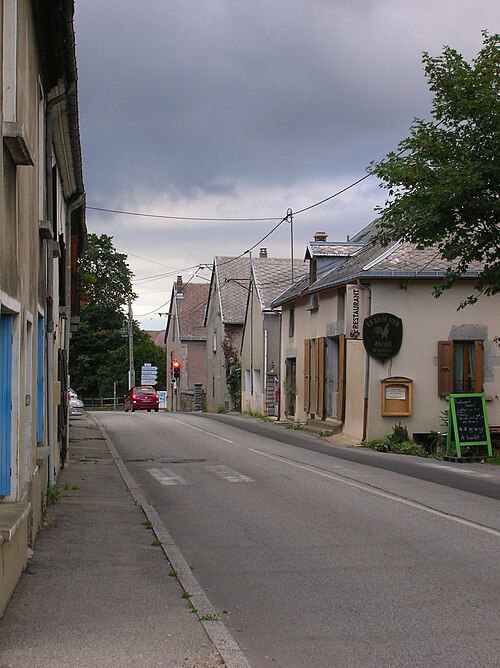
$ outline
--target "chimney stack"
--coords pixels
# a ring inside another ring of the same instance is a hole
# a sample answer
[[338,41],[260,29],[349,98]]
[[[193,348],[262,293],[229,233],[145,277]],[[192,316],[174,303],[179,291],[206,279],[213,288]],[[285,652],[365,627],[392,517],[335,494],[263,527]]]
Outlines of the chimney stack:
[[268,257],[267,252],[267,248],[260,248],[259,253],[259,257],[262,258],[266,258]]
[[326,242],[328,236],[326,232],[316,232],[314,235],[314,241],[319,242]]
[[183,283],[182,276],[178,275],[177,277],[176,284],[176,293],[179,294],[183,292]]

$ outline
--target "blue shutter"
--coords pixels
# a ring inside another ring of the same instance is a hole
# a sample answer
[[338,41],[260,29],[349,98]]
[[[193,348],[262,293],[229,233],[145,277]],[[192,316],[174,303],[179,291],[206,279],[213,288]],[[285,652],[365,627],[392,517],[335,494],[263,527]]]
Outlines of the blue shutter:
[[9,495],[11,487],[10,481],[11,475],[10,471],[11,465],[11,408],[12,386],[12,342],[13,316],[0,314],[0,496]]
[[43,420],[44,412],[44,335],[44,319],[40,317],[38,318],[37,341],[37,364],[36,405],[36,438],[38,445],[44,442],[44,424]]

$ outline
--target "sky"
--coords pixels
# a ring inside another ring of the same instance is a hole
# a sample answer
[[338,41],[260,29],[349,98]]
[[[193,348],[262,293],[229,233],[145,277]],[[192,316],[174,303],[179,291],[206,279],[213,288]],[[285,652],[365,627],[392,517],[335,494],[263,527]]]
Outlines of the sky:
[[[269,256],[303,258],[307,244],[318,230],[327,232],[329,241],[344,241],[372,221],[387,195],[373,175],[337,196],[330,197],[364,177],[369,163],[382,160],[409,132],[413,118],[430,118],[432,102],[422,65],[423,51],[438,57],[446,44],[471,61],[482,47],[481,31],[500,32],[500,10],[497,0],[146,0],[75,0],[75,20],[80,124],[89,233],[111,235],[115,249],[126,254],[138,298],[133,304],[133,316],[145,330],[162,330],[175,276],[198,282],[209,278],[214,255],[234,256],[266,247]],[[284,222],[264,239],[291,209],[294,223]]]

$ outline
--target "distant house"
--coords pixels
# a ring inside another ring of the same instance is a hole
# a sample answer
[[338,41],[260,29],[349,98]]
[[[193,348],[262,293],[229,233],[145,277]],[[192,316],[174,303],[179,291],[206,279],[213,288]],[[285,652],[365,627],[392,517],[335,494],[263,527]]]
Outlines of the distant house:
[[283,310],[281,335],[283,352],[281,372],[285,378],[282,404],[284,417],[302,421],[321,420],[324,425],[359,440],[382,437],[391,432],[395,423],[402,423],[412,435],[442,429],[441,414],[447,407],[447,396],[451,393],[485,391],[490,422],[500,424],[500,358],[495,340],[500,328],[500,296],[480,297],[477,304],[458,311],[457,306],[473,291],[472,283],[480,268],[474,267],[438,299],[433,297],[432,288],[443,277],[446,266],[436,249],[419,250],[407,243],[395,243],[385,248],[370,242],[375,227],[373,223],[346,243],[326,242],[341,255],[333,268],[316,272],[321,261],[314,243],[308,246],[310,273],[305,279],[296,283],[272,303]]
[[[207,410],[214,412],[220,409],[240,409],[239,391],[241,382],[240,351],[250,279],[250,262],[248,257],[234,257],[216,256],[213,263],[205,320],[207,339],[207,385],[206,394]],[[238,394],[237,404],[234,402]]]
[[[167,364],[170,370],[171,390],[175,380],[175,387],[178,399],[176,407],[180,410],[188,410],[193,407],[194,400],[188,400],[188,395],[193,396],[197,385],[205,389],[206,385],[206,349],[207,339],[204,321],[209,289],[208,283],[183,282],[182,277],[178,276],[172,288],[170,304],[163,345],[166,349],[167,359]],[[176,359],[181,363],[180,370],[180,376],[177,381],[173,375],[172,362]],[[169,406],[173,409],[173,393],[169,390]]]
[[277,415],[279,397],[280,375],[280,326],[281,314],[280,309],[271,309],[271,302],[292,284],[293,280],[301,277],[308,268],[302,261],[295,260],[293,273],[290,259],[267,257],[267,249],[260,249],[260,257],[252,258],[251,265],[251,276],[244,323],[241,348],[242,392],[241,408],[243,412],[251,411],[265,415]]
[[23,570],[40,525],[48,488],[55,484],[60,469],[67,461],[69,440],[68,389],[68,360],[70,336],[79,324],[80,293],[77,261],[84,251],[86,240],[85,203],[78,115],[77,75],[73,18],[73,0],[62,0],[56,5],[39,0],[3,2],[1,23],[2,73],[0,95],[3,156],[0,175],[0,464],[0,615],[2,614]]
[[165,330],[145,330],[146,334],[149,336],[153,343],[161,348],[165,348]]

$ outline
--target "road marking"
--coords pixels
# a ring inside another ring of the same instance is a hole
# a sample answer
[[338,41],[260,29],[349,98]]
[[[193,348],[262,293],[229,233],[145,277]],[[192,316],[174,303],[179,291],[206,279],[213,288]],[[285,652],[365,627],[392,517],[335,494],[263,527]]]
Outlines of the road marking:
[[223,465],[218,465],[214,466],[207,467],[208,469],[220,477],[221,477],[229,482],[254,482],[251,478],[229,468]]
[[149,473],[163,485],[171,486],[174,485],[188,485],[189,483],[184,479],[180,476],[174,472],[166,468],[162,468],[160,469],[157,468],[153,469],[146,469]]
[[234,443],[234,441],[224,438],[209,431],[205,429],[200,428],[190,424],[174,418],[168,418],[182,425],[202,432],[210,435],[213,437],[232,444]]
[[308,465],[299,463],[286,458],[269,454],[253,448],[247,448],[252,452],[274,460],[321,476],[370,493],[428,513],[489,534],[500,538],[500,531],[493,528],[482,525],[472,521],[437,510],[426,505],[379,489],[368,484],[364,484],[345,477],[339,474],[331,473],[316,469]]
[[427,463],[425,462],[420,464],[425,467],[436,468],[448,472],[457,474],[470,475],[483,478],[492,478],[492,475],[474,470],[466,469],[457,469],[453,468],[437,463]]

